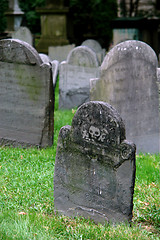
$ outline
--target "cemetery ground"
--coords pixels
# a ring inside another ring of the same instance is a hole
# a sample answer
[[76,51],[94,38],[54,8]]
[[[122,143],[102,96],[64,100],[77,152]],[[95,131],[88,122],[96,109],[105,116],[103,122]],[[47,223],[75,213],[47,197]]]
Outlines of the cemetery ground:
[[159,162],[160,154],[140,154],[136,156],[136,179],[134,195],[134,200],[133,217],[131,225],[127,224],[118,224],[114,226],[108,224],[104,225],[99,224],[97,225],[92,221],[79,217],[72,219],[67,217],[56,215],[54,213],[53,179],[56,150],[59,131],[62,126],[70,124],[76,110],[70,110],[66,111],[58,110],[58,87],[56,90],[54,128],[54,143],[53,147],[42,149],[30,148],[32,149],[26,149],[3,147],[0,148],[0,239],[9,240],[13,239],[18,240],[23,239],[27,240],[32,239],[44,240],[59,239],[96,239],[94,240],[103,239],[139,239],[160,239],[160,207],[159,202],[160,196],[159,187],[160,189]]

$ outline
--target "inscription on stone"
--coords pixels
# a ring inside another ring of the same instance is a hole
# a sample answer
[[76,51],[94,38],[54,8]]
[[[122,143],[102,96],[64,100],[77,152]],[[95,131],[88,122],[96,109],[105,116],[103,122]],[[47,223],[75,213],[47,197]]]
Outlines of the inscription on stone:
[[88,101],[89,99],[90,85],[90,78],[96,77],[100,76],[99,75],[98,61],[96,55],[92,50],[87,47],[81,46],[82,47],[77,47],[72,50],[69,54],[67,58],[67,61],[62,62],[60,65],[59,74],[60,74],[59,81],[60,96],[59,97],[59,108],[62,109],[69,109],[80,106],[83,103]]
[[107,102],[116,108],[124,120],[125,122],[127,138],[136,143],[137,149],[140,152],[145,152],[156,153],[160,151],[160,147],[159,143],[160,139],[159,114],[158,105],[157,69],[158,61],[155,53],[151,47],[144,43],[139,41],[130,40],[121,43],[114,47],[106,56],[101,66],[100,79],[91,79],[91,89],[90,100],[99,100]]

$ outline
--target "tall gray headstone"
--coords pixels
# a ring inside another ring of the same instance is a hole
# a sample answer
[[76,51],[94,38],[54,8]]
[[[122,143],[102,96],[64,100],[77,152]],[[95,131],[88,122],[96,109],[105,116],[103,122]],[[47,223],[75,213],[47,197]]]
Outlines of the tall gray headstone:
[[83,103],[89,101],[90,87],[90,78],[97,77],[99,76],[99,66],[97,58],[95,52],[94,52],[89,48],[84,46],[80,46],[73,49],[69,54],[67,58],[67,61],[65,61],[60,64],[59,71],[59,88],[60,92],[59,99],[59,108],[62,109],[70,109],[79,106]]
[[50,64],[43,63],[37,51],[27,43],[19,40],[8,39],[0,41],[0,145],[9,145],[26,147],[33,146],[44,147],[53,145],[53,117],[54,107],[53,90],[52,73]]
[[91,100],[99,100],[108,102],[115,107],[125,121],[127,138],[134,142],[135,142],[138,151],[154,153],[159,152],[160,146],[159,118],[158,101],[157,72],[157,68],[158,64],[156,55],[149,45],[139,41],[132,40],[121,43],[112,48],[105,58],[101,66],[101,77],[98,79],[91,79]]
[[104,49],[102,49],[102,48],[98,41],[97,41],[93,39],[89,39],[85,40],[84,42],[82,42],[81,46],[86,46],[90,48],[94,51],[95,51],[96,54],[100,64],[102,63],[106,54],[106,50]]
[[75,216],[79,215],[84,217],[93,219],[97,223],[130,221],[132,217],[133,199],[135,176],[135,145],[132,143],[127,141],[125,137],[125,129],[124,124],[118,112],[107,103],[97,101],[85,103],[77,110],[72,122],[72,126],[65,126],[61,128],[59,135],[55,164],[54,181],[54,206],[56,212],[69,216]]

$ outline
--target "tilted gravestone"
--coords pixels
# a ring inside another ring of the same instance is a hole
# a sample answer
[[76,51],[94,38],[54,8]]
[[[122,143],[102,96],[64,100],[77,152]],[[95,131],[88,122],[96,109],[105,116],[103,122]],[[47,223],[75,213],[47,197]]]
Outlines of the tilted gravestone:
[[139,41],[132,40],[121,43],[112,48],[105,58],[101,66],[101,77],[98,79],[91,79],[91,89],[90,100],[98,100],[107,102],[116,108],[125,122],[127,139],[129,139],[135,143],[138,151],[154,153],[159,152],[160,147],[159,144],[160,139],[159,126],[158,94],[157,79],[157,66],[158,64],[156,55],[149,45]]
[[93,102],[84,103],[77,111],[72,121],[72,126],[65,126],[61,128],[59,135],[55,164],[54,181],[54,206],[56,212],[69,216],[75,216],[79,215],[84,217],[93,219],[96,223],[101,222],[101,223],[110,222],[130,221],[132,217],[133,199],[135,176],[135,145],[132,143],[127,141],[125,137],[125,128],[122,120],[118,112],[107,103],[97,101]]
[[65,61],[60,64],[59,71],[59,89],[60,93],[59,98],[59,108],[62,109],[70,109],[79,106],[85,102],[89,101],[90,87],[90,78],[97,77],[99,76],[99,67],[97,58],[95,52],[94,52],[89,48],[84,46],[80,46],[73,49],[69,54],[67,58],[67,61]]
[[84,42],[82,42],[81,46],[86,46],[92,49],[96,54],[100,64],[101,64],[106,54],[106,50],[104,49],[102,49],[102,48],[98,41],[97,41],[93,39],[89,39],[85,40]]
[[8,40],[0,40],[0,145],[9,145],[26,147],[33,146],[44,147],[53,145],[53,113],[54,109],[53,88],[51,65],[43,63],[37,51],[27,43],[19,40],[8,39]]

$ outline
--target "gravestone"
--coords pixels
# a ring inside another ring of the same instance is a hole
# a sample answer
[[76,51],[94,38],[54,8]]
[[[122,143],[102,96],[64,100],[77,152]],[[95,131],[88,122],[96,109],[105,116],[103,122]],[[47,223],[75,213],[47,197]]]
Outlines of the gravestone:
[[158,100],[157,73],[157,64],[158,64],[156,55],[149,45],[139,41],[130,40],[121,43],[112,48],[105,58],[101,66],[101,77],[98,79],[91,79],[91,100],[98,100],[107,102],[117,109],[125,122],[127,139],[129,139],[135,143],[138,151],[154,153],[159,152],[159,143],[160,139],[159,130],[159,119]]
[[106,54],[106,50],[104,49],[102,49],[102,48],[98,41],[97,41],[93,39],[88,39],[84,41],[81,45],[82,46],[86,46],[90,48],[94,51],[95,51],[96,54],[100,64],[101,64]]
[[62,109],[70,109],[79,106],[83,103],[88,101],[89,99],[90,85],[90,78],[97,77],[99,76],[99,66],[97,58],[95,52],[94,52],[89,48],[84,46],[80,46],[75,48],[69,53],[69,54],[66,61],[65,61],[60,64],[59,73],[59,89],[60,93],[59,98],[59,108]]
[[159,93],[159,114],[160,112],[160,68],[157,68],[157,82]]
[[35,49],[27,43],[19,40],[8,39],[0,41],[0,145],[7,145],[27,147],[33,146],[42,147],[51,146],[53,142],[53,115],[54,107],[53,90],[52,73],[50,64],[43,63],[39,55]]
[[135,145],[132,143],[127,141],[125,135],[125,129],[124,124],[118,112],[107,103],[97,101],[93,102],[84,103],[77,111],[72,121],[72,126],[66,126],[62,127],[59,134],[57,152],[55,163],[54,182],[54,205],[55,211],[61,214],[69,216],[77,216],[77,215],[92,219],[97,223],[130,221],[132,217],[133,199],[135,176]]
[[51,60],[47,54],[39,53],[40,59],[41,57],[42,62],[46,63],[50,63],[51,61]]
[[39,55],[43,63],[49,63],[51,65],[52,71],[53,86],[54,88],[55,86],[57,81],[59,66],[59,62],[57,60],[51,61],[50,57],[48,55],[41,53]]
[[56,60],[52,61],[51,60],[52,72],[53,85],[55,88],[55,86],[57,82],[58,75],[59,71],[59,62]]
[[14,39],[18,39],[26,42],[30,44],[31,45],[33,45],[33,37],[31,31],[26,27],[20,27],[18,30],[12,33],[12,38]]
[[48,50],[48,54],[51,59],[54,60],[58,60],[59,62],[66,61],[67,57],[71,50],[75,48],[75,44],[69,44],[71,45],[57,46],[49,46]]

